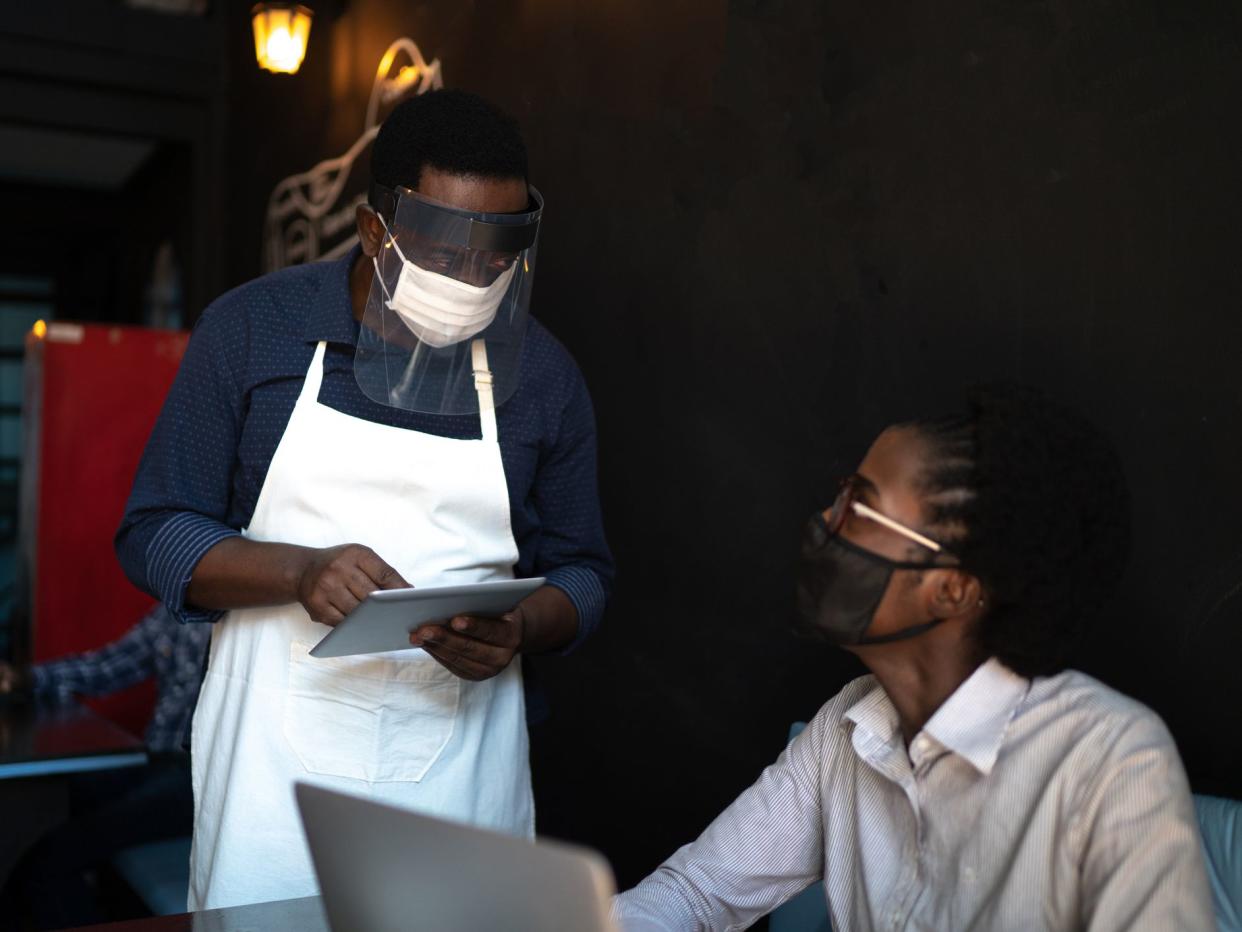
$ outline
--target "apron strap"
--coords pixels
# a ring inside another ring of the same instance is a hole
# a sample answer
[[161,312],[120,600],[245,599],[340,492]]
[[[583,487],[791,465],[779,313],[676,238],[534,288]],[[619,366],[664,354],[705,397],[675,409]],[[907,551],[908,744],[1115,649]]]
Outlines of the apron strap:
[[475,389],[478,396],[482,437],[484,441],[497,442],[498,432],[494,406],[493,385],[493,377],[489,368],[486,348],[484,339],[477,339],[472,342],[472,361]]
[[303,386],[298,399],[298,403],[316,403],[322,382],[323,368],[326,346],[326,341],[320,341],[317,346],[305,377]]
[[[478,338],[472,342],[472,360],[475,389],[478,396],[481,427],[483,440],[493,442],[498,441],[498,431],[494,405],[493,376],[488,367],[487,351],[484,340]],[[307,372],[299,398],[299,403],[316,403],[321,389],[326,342],[320,341],[317,345],[311,364]]]

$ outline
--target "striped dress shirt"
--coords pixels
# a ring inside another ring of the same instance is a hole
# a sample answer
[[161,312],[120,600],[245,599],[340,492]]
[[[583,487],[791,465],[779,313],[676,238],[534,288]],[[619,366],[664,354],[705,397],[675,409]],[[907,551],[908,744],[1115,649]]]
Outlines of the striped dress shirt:
[[1173,740],[1155,713],[1077,671],[1028,681],[993,659],[982,665],[957,689],[906,747],[893,704],[873,676],[856,679],[830,700],[773,765],[691,844],[684,847],[637,887],[617,898],[613,911],[626,929],[740,930],[815,882],[822,882],[834,930],[1211,930],[1214,922],[1192,798]]

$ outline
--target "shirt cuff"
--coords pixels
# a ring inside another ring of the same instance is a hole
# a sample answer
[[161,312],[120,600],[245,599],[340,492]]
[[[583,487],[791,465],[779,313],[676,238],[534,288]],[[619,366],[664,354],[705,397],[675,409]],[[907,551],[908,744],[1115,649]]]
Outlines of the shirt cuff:
[[625,894],[614,896],[611,903],[610,915],[617,927],[625,932],[675,932],[675,927],[665,922],[650,911],[644,908],[644,904],[633,902],[638,898],[631,891]]
[[191,512],[184,512],[171,517],[153,537],[147,549],[147,577],[153,593],[179,622],[213,622],[225,613],[221,610],[204,610],[185,606],[185,594],[194,568],[205,553],[222,540],[239,535],[238,531],[212,518]]
[[606,598],[601,578],[589,568],[577,564],[557,568],[545,574],[547,584],[556,587],[566,594],[577,611],[578,619],[578,630],[572,642],[559,653],[568,654],[577,649],[598,626],[602,616]]
[[56,675],[55,665],[41,664],[30,667],[30,692],[35,699],[50,700],[63,703],[68,701],[72,696],[71,691],[61,687],[59,679]]

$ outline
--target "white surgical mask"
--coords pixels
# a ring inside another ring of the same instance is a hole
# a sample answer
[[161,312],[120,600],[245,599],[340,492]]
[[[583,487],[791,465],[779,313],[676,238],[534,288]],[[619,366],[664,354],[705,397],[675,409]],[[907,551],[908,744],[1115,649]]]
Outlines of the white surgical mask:
[[500,274],[491,285],[477,286],[424,269],[406,258],[389,232],[389,238],[402,262],[402,269],[393,292],[389,293],[381,276],[377,260],[373,258],[376,274],[386,295],[386,306],[395,312],[420,341],[436,348],[448,346],[468,339],[485,329],[494,319],[514,275],[516,263]]

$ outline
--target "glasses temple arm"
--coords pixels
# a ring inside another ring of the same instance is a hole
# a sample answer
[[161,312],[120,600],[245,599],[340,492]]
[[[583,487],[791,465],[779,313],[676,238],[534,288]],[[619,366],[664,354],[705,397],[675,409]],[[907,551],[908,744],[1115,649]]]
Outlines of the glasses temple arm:
[[855,513],[861,516],[874,521],[936,553],[940,553],[943,549],[942,545],[931,539],[907,527],[860,502],[852,502],[852,507]]

